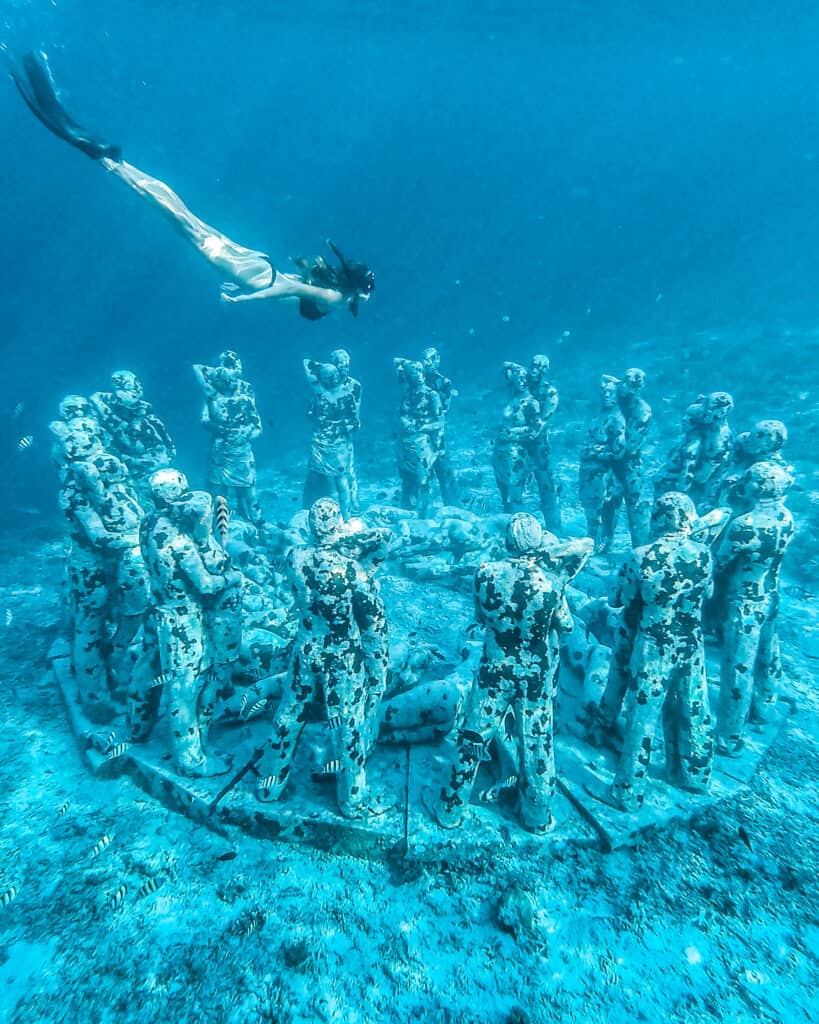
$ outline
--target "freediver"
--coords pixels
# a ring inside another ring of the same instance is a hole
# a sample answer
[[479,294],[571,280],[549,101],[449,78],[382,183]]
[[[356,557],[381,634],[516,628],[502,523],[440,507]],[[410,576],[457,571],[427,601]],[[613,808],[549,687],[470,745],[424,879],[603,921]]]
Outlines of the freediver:
[[169,186],[123,160],[120,148],[91,135],[70,116],[60,102],[46,54],[26,53],[20,67],[11,67],[10,74],[28,107],[52,133],[87,155],[156,207],[226,280],[222,284],[221,297],[226,303],[262,299],[298,300],[300,313],[305,319],[316,320],[344,305],[357,317],[360,302],[369,300],[374,288],[374,272],[365,264],[347,260],[331,240],[326,242],[339,265],[331,264],[321,256],[295,258],[299,273],[285,273],[277,269],[265,253],[243,247],[194,215]]

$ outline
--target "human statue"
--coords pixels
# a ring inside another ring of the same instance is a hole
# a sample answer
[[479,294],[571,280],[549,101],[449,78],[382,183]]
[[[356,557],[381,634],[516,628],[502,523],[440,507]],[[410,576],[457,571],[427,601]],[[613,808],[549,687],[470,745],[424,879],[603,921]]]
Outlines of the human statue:
[[414,508],[421,519],[426,518],[430,510],[431,488],[435,464],[440,453],[444,426],[443,403],[438,393],[426,384],[423,363],[395,357],[394,366],[402,387],[402,398],[400,406],[396,440],[396,456],[402,488],[402,504],[407,508]]
[[156,469],[168,466],[175,455],[175,448],[162,421],[143,397],[143,387],[134,373],[125,370],[112,373],[112,391],[94,393],[90,399],[102,428],[109,439],[110,449],[125,463],[140,497],[144,502],[149,494],[148,478]]
[[262,423],[258,412],[253,388],[242,376],[243,368],[241,360],[235,352],[229,350],[219,354],[217,367],[194,364],[193,371],[205,399],[201,420],[211,437],[211,446],[209,468],[209,484],[214,495],[223,495],[241,517],[258,527],[263,522],[263,518],[256,491],[256,468],[252,444],[262,433]]
[[787,428],[782,421],[775,419],[766,419],[757,422],[751,430],[742,432],[734,438],[731,463],[723,481],[722,490],[722,502],[734,506],[741,506],[744,499],[745,472],[756,462],[771,462],[790,470],[783,449],[788,437]]
[[342,377],[337,364],[304,359],[305,374],[313,392],[308,414],[312,423],[312,435],[308,468],[303,497],[303,507],[308,508],[320,497],[332,496],[337,500],[344,519],[350,518],[355,483],[353,436],[360,427],[359,413],[360,394]]
[[374,274],[366,264],[347,259],[331,241],[328,245],[337,263],[332,264],[320,256],[295,259],[298,273],[286,273],[276,268],[268,254],[241,246],[192,213],[168,185],[125,161],[119,147],[105,142],[87,132],[69,115],[60,102],[45,54],[26,53],[19,66],[11,67],[11,74],[24,100],[36,117],[55,135],[82,152],[120,180],[161,214],[173,227],[224,279],[221,295],[225,302],[272,299],[298,303],[299,313],[308,320],[316,320],[335,309],[346,307],[357,317],[361,302],[369,301],[375,285]]
[[[507,529],[505,557],[479,566],[474,583],[476,618],[485,631],[481,657],[456,738],[456,751],[442,789],[429,808],[438,824],[450,828],[460,825],[468,805],[481,762],[487,758],[488,747],[512,712],[517,751],[517,784],[522,824],[536,834],[544,834],[554,826],[552,807],[556,783],[553,734],[553,718],[558,650],[556,634],[568,614],[565,599],[566,575],[560,572],[556,538],[543,532],[538,520],[527,512],[512,515]],[[572,550],[573,569],[578,570],[591,553],[591,540],[585,539]]]
[[339,811],[352,819],[370,813],[365,764],[373,728],[366,718],[371,706],[368,675],[368,652],[362,631],[372,626],[372,582],[366,578],[368,570],[344,548],[344,523],[338,503],[329,497],[316,500],[309,512],[310,543],[293,548],[288,555],[288,567],[299,616],[299,626],[281,701],[277,709],[271,732],[258,765],[257,797],[264,802],[278,800],[286,787],[309,703],[322,699],[329,729]]
[[656,497],[668,491],[681,491],[690,495],[699,509],[705,511],[718,507],[732,453],[733,435],[727,419],[733,407],[733,399],[727,392],[715,392],[700,396],[687,408],[683,418],[683,435],[679,443],[669,451],[665,464],[656,474],[654,480],[654,493]]
[[710,595],[712,584],[712,558],[708,544],[691,536],[698,519],[692,499],[680,492],[669,492],[656,500],[652,519],[653,541],[634,550],[620,573],[617,590],[611,604],[622,608],[623,616],[614,657],[619,660],[619,671],[611,673],[600,707],[598,724],[603,737],[616,733],[619,708],[625,703],[625,726],[621,753],[608,800],[622,811],[638,811],[644,801],[655,731],[662,713],[667,777],[672,783],[693,791],[705,791],[709,785],[713,755],[713,726],[708,697],[702,619],[703,601]]
[[646,376],[643,370],[636,368],[629,368],[617,386],[618,402],[625,421],[625,447],[622,457],[612,463],[613,472],[619,485],[619,496],[615,500],[618,505],[621,499],[625,505],[632,547],[643,545],[649,541],[649,518],[647,505],[643,498],[644,484],[644,472],[642,451],[652,418],[652,409],[642,396],[645,386]]
[[531,360],[528,375],[529,390],[538,403],[542,425],[540,432],[534,440],[531,454],[533,465],[533,473],[538,492],[541,510],[547,530],[560,533],[561,528],[561,514],[559,500],[560,490],[555,478],[551,462],[551,447],[549,429],[550,422],[559,405],[559,393],[549,378],[550,361],[547,355],[537,353]]
[[438,441],[438,452],[434,465],[434,471],[438,481],[443,505],[454,505],[458,503],[457,481],[447,447],[446,422],[452,400],[460,394],[451,381],[440,369],[441,356],[437,348],[430,346],[423,350],[422,360],[425,384],[438,394],[441,402],[442,413],[440,421],[441,429]]
[[97,553],[106,579],[108,594],[106,606],[107,628],[111,638],[105,646],[111,690],[119,704],[124,702],[131,677],[138,659],[134,644],[148,608],[149,596],[146,569],[139,546],[138,531],[144,513],[125,465],[115,455],[100,450],[74,465],[74,475],[108,535]]
[[517,363],[507,361],[502,365],[507,388],[507,400],[504,406],[500,426],[494,443],[493,458],[493,468],[504,511],[509,512],[521,511],[524,503],[524,491],[534,469],[532,453],[542,428],[539,404],[529,390],[529,378],[526,368]]
[[[68,523],[69,543],[67,563],[72,625],[71,664],[84,714],[95,723],[107,722],[115,712],[116,690],[123,680],[113,678],[111,656],[122,674],[130,633],[130,614],[144,608],[144,576],[140,574],[139,560],[133,555],[141,510],[125,481],[123,464],[102,449],[97,421],[76,416],[67,430],[65,421],[56,421],[51,428],[62,445],[60,505]],[[109,621],[114,629],[112,645]]]
[[[242,581],[241,573],[233,570],[210,572],[194,535],[203,528],[203,508],[208,504],[203,497],[191,502],[186,478],[177,470],[170,468],[156,471],[150,479],[155,511],[144,518],[140,528],[140,545],[148,571],[152,597],[149,628],[155,640],[160,681],[167,692],[172,747],[176,770],[182,775],[200,777],[220,774],[228,768],[221,758],[207,754],[205,747],[208,719],[209,688],[205,610],[205,601],[231,588],[238,588]],[[140,726],[145,731],[138,714],[132,714],[132,724],[139,739]]]
[[[362,389],[360,381],[351,376],[350,370],[351,364],[350,354],[344,348],[339,348],[332,351],[330,355],[330,361],[338,369],[341,386],[349,394],[353,408],[355,421],[357,425],[356,431],[360,429],[361,423],[360,416]],[[358,481],[356,471],[354,447],[351,441],[350,482],[350,510],[353,515],[357,514],[359,507]]]
[[600,408],[598,417],[590,425],[580,456],[579,469],[579,497],[585,513],[588,534],[594,539],[596,553],[608,552],[612,542],[620,485],[614,470],[626,453],[626,423],[618,401],[618,379],[605,373],[600,379]]
[[735,757],[743,748],[743,732],[746,721],[763,722],[769,719],[777,698],[782,676],[777,624],[779,609],[779,588],[782,560],[794,534],[794,521],[784,502],[793,480],[787,468],[770,461],[753,463],[745,472],[742,484],[744,509],[731,520],[717,547],[715,571],[725,606],[720,694],[717,734],[720,753]]

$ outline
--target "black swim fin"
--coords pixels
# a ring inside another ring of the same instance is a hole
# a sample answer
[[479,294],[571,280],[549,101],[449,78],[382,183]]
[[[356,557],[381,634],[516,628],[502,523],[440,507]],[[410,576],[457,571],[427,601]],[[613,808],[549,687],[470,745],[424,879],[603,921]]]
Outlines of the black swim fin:
[[117,162],[121,159],[121,148],[92,137],[70,116],[59,101],[50,68],[45,54],[27,53],[23,59],[21,72],[12,66],[10,73],[22,97],[35,116],[55,135],[95,160],[107,157]]
[[306,319],[314,321],[322,318],[327,315],[329,311],[320,309],[316,303],[311,299],[302,297],[299,301],[299,311],[301,316]]

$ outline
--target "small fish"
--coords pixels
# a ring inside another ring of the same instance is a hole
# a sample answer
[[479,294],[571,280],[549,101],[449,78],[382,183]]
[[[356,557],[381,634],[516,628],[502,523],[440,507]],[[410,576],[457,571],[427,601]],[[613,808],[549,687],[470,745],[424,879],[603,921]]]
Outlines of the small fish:
[[239,712],[240,716],[244,717],[244,712],[248,702],[248,694],[244,693],[241,698]]
[[7,608],[5,612],[5,623],[7,627],[11,626],[14,617],[11,609]]
[[70,801],[65,801],[58,809],[57,813],[58,817],[63,817],[67,812],[70,806]]
[[111,731],[106,738],[104,742],[104,748],[105,752],[109,752],[115,744],[117,739],[117,735],[116,731]]
[[25,407],[23,402],[19,401],[14,407],[11,416],[12,419],[18,419],[22,413]]
[[137,899],[141,899],[155,892],[160,888],[164,881],[164,877],[152,877],[146,879],[137,891],[136,896]]
[[215,505],[215,517],[216,527],[222,546],[225,547],[228,539],[230,515],[227,500],[223,495],[217,495]]
[[268,791],[274,789],[278,783],[278,778],[274,775],[270,775],[259,778],[257,782],[257,791]]
[[738,830],[738,836],[740,839],[746,846],[750,850],[752,850],[751,842],[747,832],[741,824]]
[[240,937],[246,937],[250,935],[258,928],[264,925],[265,921],[265,916],[261,911],[255,910],[239,917],[236,921],[232,929],[233,933]]
[[24,451],[28,449],[32,446],[34,440],[33,435],[25,435],[19,439],[17,443],[18,450]]
[[123,882],[107,901],[106,905],[108,909],[112,911],[121,905],[127,892],[127,885]]
[[246,709],[242,714],[243,719],[248,719],[261,712],[266,707],[268,702],[266,697],[255,702]]
[[109,760],[117,759],[123,755],[129,748],[129,743],[123,742],[109,749],[106,755]]
[[17,895],[16,887],[13,884],[0,895],[0,906],[5,907],[14,901]]
[[170,681],[170,675],[164,673],[154,677],[153,681],[150,688],[151,689],[158,687],[163,686]]
[[340,727],[341,723],[341,716],[333,716],[328,719],[328,725],[331,730],[334,730]]
[[336,758],[325,763],[321,769],[321,774],[324,775],[338,774],[342,771],[342,767],[340,759]]
[[92,850],[90,855],[91,859],[94,859],[100,855],[110,843],[111,841],[110,837],[106,834],[101,837],[101,838],[95,845]]
[[222,862],[231,861],[237,857],[236,851],[227,851],[217,856],[217,860]]

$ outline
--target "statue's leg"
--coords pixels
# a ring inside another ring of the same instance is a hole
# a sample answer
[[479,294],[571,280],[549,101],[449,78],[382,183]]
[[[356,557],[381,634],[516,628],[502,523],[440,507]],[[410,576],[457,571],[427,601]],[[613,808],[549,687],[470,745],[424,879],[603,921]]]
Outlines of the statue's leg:
[[720,686],[720,706],[717,727],[720,752],[732,756],[738,754],[742,747],[742,732],[751,707],[754,683],[754,668],[764,616],[751,602],[735,602],[729,611],[724,630],[724,642]]
[[761,630],[754,672],[754,685],[750,716],[754,722],[765,722],[771,720],[776,705],[783,677],[776,612],[775,607],[768,611]]
[[337,796],[340,812],[346,816],[355,817],[360,814],[366,791],[364,720],[365,696],[365,681],[363,669],[355,664],[358,660],[353,653],[345,654],[339,652],[332,658],[330,671],[323,680],[327,714],[334,754],[339,766],[336,775]]
[[76,545],[69,555],[68,568],[73,620],[72,666],[82,704],[90,706],[96,703],[108,701],[109,691],[106,651],[107,641],[105,624],[109,595],[104,564],[92,553]]
[[611,801],[622,810],[636,811],[642,806],[648,779],[648,771],[654,735],[666,693],[665,686],[671,667],[662,656],[656,644],[650,640],[644,640],[640,647],[636,664],[640,667],[634,675],[633,682],[626,696],[626,724],[622,751],[611,790]]
[[694,653],[689,649],[680,650],[675,676],[664,705],[663,714],[667,771],[670,780],[689,790],[700,792],[706,791],[710,783],[714,751],[713,725],[708,694],[704,648],[701,641]]
[[553,701],[548,689],[537,699],[523,698],[515,702],[515,712],[521,758],[519,777],[520,810],[522,822],[526,828],[536,833],[546,833],[554,824],[552,808],[556,785],[556,778],[553,733]]
[[305,723],[305,709],[314,696],[316,689],[316,680],[312,667],[305,658],[302,652],[297,649],[294,653],[280,703],[277,709],[270,736],[259,764],[259,776],[257,784],[257,797],[264,802],[277,800],[281,795],[287,783],[293,758]]
[[259,290],[270,286],[275,278],[275,270],[266,254],[243,247],[200,219],[187,208],[180,198],[168,185],[124,161],[117,162],[106,158],[101,161],[104,167],[119,178],[135,192],[148,200],[208,261],[224,277],[252,290]]

